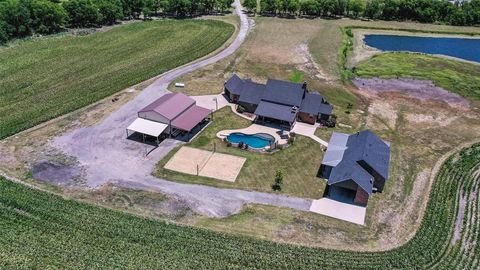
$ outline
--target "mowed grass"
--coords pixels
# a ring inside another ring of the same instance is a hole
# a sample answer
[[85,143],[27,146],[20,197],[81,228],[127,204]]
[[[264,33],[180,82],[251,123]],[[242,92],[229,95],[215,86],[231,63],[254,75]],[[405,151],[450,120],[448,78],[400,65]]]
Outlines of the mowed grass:
[[179,21],[167,20],[136,23],[115,27],[108,31],[82,36],[72,36],[54,37],[21,43],[17,46],[0,49],[0,139],[4,138],[48,120],[88,105],[119,91],[210,53],[226,42],[234,31],[234,26],[223,22],[210,20],[189,20]]
[[[409,242],[396,249],[380,252],[359,252],[322,249],[280,244],[239,236],[217,233],[208,230],[170,224],[161,221],[139,217],[71,200],[20,185],[0,178],[0,265],[1,269],[80,269],[102,269],[106,268],[125,269],[141,268],[146,269],[357,269],[476,269],[480,268],[478,208],[479,176],[480,146],[476,145],[462,151],[445,162],[433,184],[427,209],[420,228]],[[463,226],[456,237],[452,238],[462,197],[466,198],[460,222]]]
[[357,66],[355,71],[355,75],[361,77],[379,77],[384,78],[405,77],[431,80],[437,85],[449,91],[454,92],[468,99],[475,100],[480,100],[480,65],[426,55],[407,53],[385,53],[373,57]]
[[154,176],[180,182],[184,182],[202,184],[228,188],[235,188],[267,192],[273,192],[271,187],[277,170],[281,170],[284,174],[284,182],[280,193],[309,198],[320,198],[324,193],[325,181],[317,176],[323,154],[319,144],[306,137],[298,136],[294,144],[288,148],[271,154],[264,154],[251,152],[232,147],[227,147],[226,143],[217,138],[216,134],[220,131],[228,129],[238,129],[248,127],[251,122],[236,115],[227,107],[214,113],[214,122],[203,131],[200,135],[187,145],[193,147],[212,151],[214,142],[218,152],[244,157],[246,161],[238,176],[236,181],[232,183],[214,179],[185,174],[165,169],[164,166],[176,152],[179,148],[173,151],[158,163]]

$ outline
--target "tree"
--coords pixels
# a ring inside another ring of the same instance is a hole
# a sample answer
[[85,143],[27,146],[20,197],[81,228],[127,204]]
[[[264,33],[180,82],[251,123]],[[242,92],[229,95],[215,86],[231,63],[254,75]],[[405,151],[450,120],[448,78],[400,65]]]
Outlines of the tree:
[[189,0],[171,0],[168,2],[169,4],[167,8],[167,11],[176,15],[176,16],[183,17],[190,12],[191,8],[191,1]]
[[255,14],[257,10],[257,1],[255,0],[245,0],[243,4],[243,6],[248,10],[246,11],[251,12]]
[[349,5],[348,9],[351,13],[354,18],[356,18],[365,11],[365,5],[363,0],[351,0],[350,2],[349,0]]
[[274,185],[273,183],[272,188],[274,191],[281,191],[282,187],[281,187],[283,183],[283,172],[277,169],[274,181]]
[[155,1],[153,0],[145,0],[144,2],[144,6],[142,10],[142,12],[144,16],[144,18],[150,18],[155,12]]
[[262,13],[271,14],[276,14],[276,1],[274,0],[261,0],[260,5],[261,3],[261,11]]
[[0,7],[1,17],[5,24],[6,31],[8,36],[17,38],[22,37],[28,36],[31,32],[30,23],[31,16],[30,12],[28,8],[23,1],[17,0],[7,0],[0,3]]
[[89,27],[96,26],[99,24],[101,17],[100,13],[96,5],[95,6],[91,0],[70,0],[63,3],[63,6],[68,14],[70,26],[75,27]]
[[132,18],[139,18],[140,14],[142,13],[143,9],[145,6],[145,0],[122,0],[123,12],[124,16],[126,16]]
[[7,24],[3,21],[2,21],[0,17],[0,44],[3,44],[7,42],[9,38],[7,30]]
[[382,4],[381,0],[370,0],[366,2],[366,4],[364,14],[365,17],[372,19],[378,19],[382,17],[383,15],[383,2]]
[[98,9],[101,16],[100,22],[103,24],[111,25],[116,23],[116,21],[121,19],[124,17],[123,12],[122,4],[120,0],[100,0],[97,4]]
[[222,13],[231,8],[232,5],[234,1],[232,0],[219,0],[219,4],[220,10]]
[[50,34],[55,33],[61,30],[65,26],[67,19],[67,14],[63,8],[59,5],[46,0],[32,0],[30,1],[23,1],[30,12],[30,27],[34,32],[44,34]]
[[300,8],[300,4],[299,0],[288,0],[287,8],[287,12],[290,14],[294,15],[298,12]]
[[320,14],[319,13],[319,6],[317,1],[315,0],[301,0],[299,4],[299,9],[301,14],[312,16]]

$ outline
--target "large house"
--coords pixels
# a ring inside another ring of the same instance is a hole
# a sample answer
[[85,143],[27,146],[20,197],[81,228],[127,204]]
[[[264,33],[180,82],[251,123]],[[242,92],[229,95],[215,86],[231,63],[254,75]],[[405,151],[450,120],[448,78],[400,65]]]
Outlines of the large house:
[[287,127],[292,128],[297,120],[308,123],[313,124],[320,120],[328,120],[334,107],[327,102],[319,93],[309,93],[306,83],[295,83],[279,80],[269,79],[266,84],[256,83],[249,79],[241,79],[237,75],[233,75],[225,84],[224,90],[226,96],[231,103],[235,103],[242,107],[245,112],[256,114],[256,121],[263,122],[275,122]]
[[127,129],[127,136],[131,135],[130,133],[135,132],[145,135],[154,137],[158,140],[162,134],[168,137],[172,137],[181,133],[191,133],[196,127],[200,126],[211,113],[211,110],[196,105],[196,101],[182,93],[167,93],[142,109],[138,113],[138,117]]
[[333,133],[323,159],[320,170],[321,176],[327,180],[328,187],[327,196],[335,198],[340,198],[362,206],[366,206],[370,195],[375,192],[382,192],[389,173],[390,151],[390,145],[369,130],[365,130],[351,135],[334,132]]

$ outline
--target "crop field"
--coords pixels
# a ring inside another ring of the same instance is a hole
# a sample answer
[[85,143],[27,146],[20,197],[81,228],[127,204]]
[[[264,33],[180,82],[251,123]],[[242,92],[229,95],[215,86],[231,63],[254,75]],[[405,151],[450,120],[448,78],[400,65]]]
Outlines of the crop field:
[[169,20],[126,24],[104,32],[100,32],[84,36],[64,36],[44,38],[36,40],[21,42],[11,47],[0,48],[0,139],[4,138],[43,122],[93,103],[114,93],[208,54],[218,48],[228,40],[234,31],[234,26],[224,22],[209,20],[188,20],[178,21]]
[[355,70],[355,75],[361,77],[377,77],[386,78],[405,77],[431,80],[437,85],[443,88],[456,93],[468,99],[475,100],[480,100],[480,65],[425,55],[406,53],[386,53],[375,56],[368,60],[358,65]]
[[58,196],[31,189],[0,178],[0,259],[0,268],[14,268],[20,265],[25,268],[138,268],[141,261],[141,268],[222,269],[374,269],[476,269],[480,266],[480,242],[478,238],[480,226],[479,196],[480,166],[480,145],[476,144],[452,156],[443,164],[433,184],[427,209],[421,226],[412,240],[403,246],[390,251],[370,253],[328,250],[278,244],[251,238],[216,233],[206,230],[168,224],[162,221],[143,218],[62,198]]

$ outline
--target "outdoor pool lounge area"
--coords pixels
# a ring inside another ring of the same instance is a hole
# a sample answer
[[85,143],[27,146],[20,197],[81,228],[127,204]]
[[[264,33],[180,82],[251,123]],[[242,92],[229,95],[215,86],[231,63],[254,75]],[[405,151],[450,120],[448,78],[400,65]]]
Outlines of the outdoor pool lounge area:
[[248,145],[249,147],[258,149],[267,147],[268,146],[272,146],[275,142],[275,138],[272,136],[268,134],[264,133],[250,134],[246,134],[239,132],[235,132],[233,133],[232,133],[227,136],[227,140],[231,143],[236,144],[243,143]]

